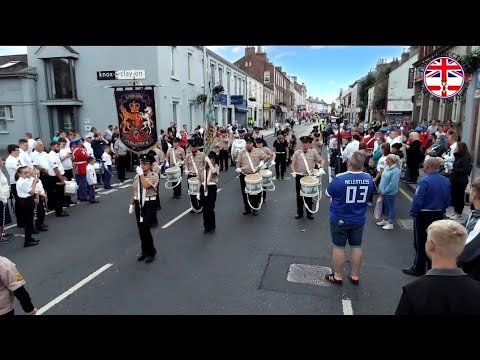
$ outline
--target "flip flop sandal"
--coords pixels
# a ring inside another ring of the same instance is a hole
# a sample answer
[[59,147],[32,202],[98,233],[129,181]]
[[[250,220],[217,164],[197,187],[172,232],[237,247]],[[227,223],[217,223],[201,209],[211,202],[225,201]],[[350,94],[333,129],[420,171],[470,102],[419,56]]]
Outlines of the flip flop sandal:
[[343,279],[339,279],[335,278],[334,274],[327,274],[326,276],[325,274],[325,279],[332,283],[339,284],[337,285],[342,285],[343,283]]
[[355,276],[349,275],[348,278],[354,285],[359,285],[359,277],[357,276],[353,277]]

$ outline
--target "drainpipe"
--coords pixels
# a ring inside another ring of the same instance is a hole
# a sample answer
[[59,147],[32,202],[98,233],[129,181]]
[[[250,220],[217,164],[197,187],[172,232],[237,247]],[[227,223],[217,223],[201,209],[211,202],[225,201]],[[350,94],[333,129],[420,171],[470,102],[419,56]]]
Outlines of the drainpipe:
[[206,120],[206,107],[208,102],[207,85],[208,81],[207,80],[207,55],[206,46],[203,46],[203,65],[204,85],[204,95],[207,95],[207,100],[203,105],[203,124],[205,124]]

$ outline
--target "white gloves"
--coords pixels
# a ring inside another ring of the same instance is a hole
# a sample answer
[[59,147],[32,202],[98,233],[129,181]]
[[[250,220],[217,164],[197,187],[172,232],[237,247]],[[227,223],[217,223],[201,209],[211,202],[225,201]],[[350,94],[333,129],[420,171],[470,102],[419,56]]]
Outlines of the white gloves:
[[263,168],[264,166],[265,165],[263,160],[261,160],[258,166],[258,168]]
[[166,168],[170,167],[169,163],[167,160],[165,163],[165,167],[168,167]]
[[234,170],[238,173],[241,173],[242,172],[241,168],[236,168],[236,170]]
[[272,160],[271,163],[272,167],[273,166],[277,163],[276,162]]
[[187,170],[184,171],[185,175],[189,176],[187,175],[189,175],[189,171]]
[[141,167],[139,166],[136,167],[136,172],[139,176],[143,175],[143,171]]
[[293,178],[297,177],[296,176],[296,172],[293,172],[292,175]]
[[131,204],[129,206],[129,214],[132,214],[134,211],[134,206],[135,205]]
[[322,167],[320,170],[319,168],[319,172],[320,176],[327,174],[326,173]]
[[179,161],[178,163],[177,161],[177,166],[183,166],[184,165],[184,161]]

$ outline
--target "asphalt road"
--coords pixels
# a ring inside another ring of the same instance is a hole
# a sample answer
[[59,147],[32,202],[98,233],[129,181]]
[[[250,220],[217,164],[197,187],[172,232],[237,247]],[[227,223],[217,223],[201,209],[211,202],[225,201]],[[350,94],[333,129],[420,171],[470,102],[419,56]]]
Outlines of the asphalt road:
[[[364,260],[361,271],[361,284],[356,287],[347,281],[341,286],[324,283],[320,286],[286,281],[290,264],[331,266],[331,250],[328,219],[329,199],[323,198],[314,220],[296,219],[295,186],[293,178],[275,181],[276,191],[270,192],[258,216],[244,216],[238,176],[232,167],[221,173],[216,208],[217,230],[212,234],[203,234],[202,215],[188,213],[189,205],[185,180],[182,185],[182,200],[171,199],[172,190],[166,190],[161,182],[161,196],[162,210],[158,212],[159,227],[153,230],[157,255],[152,265],[136,261],[140,243],[134,216],[128,214],[128,203],[131,192],[131,182],[116,186],[113,192],[100,191],[99,204],[82,203],[68,209],[72,216],[65,218],[46,216],[50,231],[34,236],[42,241],[37,247],[23,248],[23,237],[14,237],[12,242],[0,245],[0,253],[16,263],[27,282],[27,286],[36,307],[46,315],[59,314],[99,315],[104,314],[352,314],[393,314],[399,299],[402,285],[415,279],[402,273],[401,268],[411,265],[414,255],[412,231],[403,229],[397,224],[394,231],[384,231],[374,224],[371,207],[364,234]],[[402,193],[397,196],[398,218],[408,220],[409,200]],[[312,128],[310,124],[295,127],[297,137],[308,134]],[[22,234],[15,226],[9,232]],[[326,187],[328,176],[324,176],[323,181]],[[267,138],[270,147],[273,142],[272,138]],[[347,262],[345,276],[350,272]],[[18,314],[23,312],[17,302]]]

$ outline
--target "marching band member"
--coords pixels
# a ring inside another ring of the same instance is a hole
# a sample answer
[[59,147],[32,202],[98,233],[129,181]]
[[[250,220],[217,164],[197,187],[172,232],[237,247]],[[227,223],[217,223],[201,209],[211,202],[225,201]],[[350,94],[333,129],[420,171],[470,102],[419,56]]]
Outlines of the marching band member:
[[[155,160],[155,161],[152,165],[152,171],[156,173],[159,177],[160,178],[162,166],[164,165],[165,161],[165,155],[161,149],[158,146],[151,150],[149,152],[150,155],[154,156]],[[160,189],[159,185],[157,188],[157,192],[156,207],[157,211],[162,209],[161,208],[159,193],[159,187]]]
[[225,129],[221,129],[221,134],[217,139],[214,147],[219,149],[219,153],[220,171],[227,171],[229,166],[228,165],[228,150],[230,142],[228,135]]
[[206,159],[206,165],[204,169],[200,171],[199,175],[201,202],[203,206],[204,233],[214,232],[216,227],[215,212],[214,212],[217,194],[217,189],[219,166],[216,164],[217,156],[215,152],[211,151]]
[[156,252],[153,242],[153,238],[151,232],[151,227],[154,223],[156,218],[156,188],[159,182],[159,178],[157,174],[152,171],[152,165],[156,160],[151,154],[143,154],[139,156],[140,165],[136,169],[137,174],[134,179],[133,184],[133,194],[130,202],[129,213],[135,212],[141,243],[141,253],[136,260],[141,261],[145,260],[146,263],[151,263],[154,259]]
[[245,130],[243,129],[238,129],[237,131],[239,137],[234,139],[232,142],[231,147],[231,155],[232,161],[231,166],[235,166],[236,158],[237,156],[238,158],[238,154],[235,156],[234,152],[236,148],[241,148],[240,152],[241,151],[245,149]]
[[286,170],[287,163],[287,159],[290,157],[289,154],[290,149],[288,143],[285,139],[285,136],[283,132],[279,132],[277,138],[273,144],[272,151],[276,154],[276,158],[279,161],[275,164],[276,178],[279,179],[284,179],[284,174]]
[[314,133],[313,134],[313,140],[311,144],[312,149],[316,150],[320,155],[322,154],[323,146],[323,140],[320,133],[316,132]]
[[[246,144],[246,148],[240,152],[236,160],[237,167],[236,172],[240,173],[240,182],[245,211],[242,213],[245,215],[252,213],[251,209],[248,203],[247,195],[245,192],[245,176],[247,175],[256,173],[264,167],[264,161],[268,160],[269,156],[259,149],[253,147],[254,140],[252,136],[245,137]],[[261,193],[256,195],[250,195],[252,206],[257,208],[260,202]],[[257,210],[253,210],[253,217],[257,215]]]
[[[267,155],[268,155],[271,160],[270,166],[276,165],[275,158],[276,160],[276,154],[267,147],[264,147],[264,142],[263,138],[261,138],[257,137],[255,140],[257,146],[256,147],[262,151]],[[266,190],[263,190],[263,200],[265,203],[266,199]]]
[[[183,176],[183,161],[185,158],[185,150],[179,146],[180,139],[174,137],[173,142],[173,146],[168,149],[166,156],[167,159],[165,164],[167,168],[171,165],[174,166],[180,166]],[[173,189],[173,194],[172,198],[181,199],[181,184],[177,186],[175,186],[177,183],[172,183]]]
[[[187,178],[198,177],[198,174],[204,170],[206,161],[204,152],[197,151],[199,145],[196,141],[192,141],[190,147],[190,153],[186,156],[185,163],[185,173],[187,174]],[[196,195],[190,195],[191,203],[193,208],[189,213],[200,213],[202,210],[202,203],[198,200]]]
[[[305,176],[312,176],[315,164],[318,164],[322,170],[324,165],[324,160],[317,151],[313,150],[310,146],[311,140],[309,136],[304,136],[299,139],[302,143],[302,149],[297,151],[293,154],[291,168],[293,177],[295,177],[296,189],[297,211],[296,219],[303,218],[303,210],[304,206],[302,197],[300,195],[301,184],[300,183],[300,179]],[[305,201],[308,207],[311,209],[313,204],[313,199],[310,197],[306,197]],[[307,217],[313,220],[314,218],[312,214],[307,209]]]

